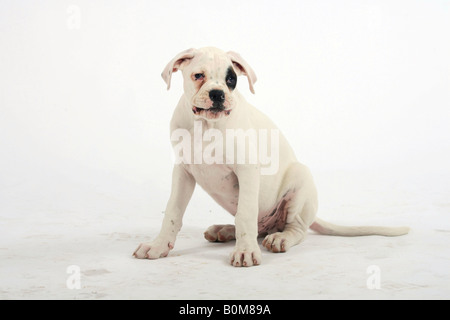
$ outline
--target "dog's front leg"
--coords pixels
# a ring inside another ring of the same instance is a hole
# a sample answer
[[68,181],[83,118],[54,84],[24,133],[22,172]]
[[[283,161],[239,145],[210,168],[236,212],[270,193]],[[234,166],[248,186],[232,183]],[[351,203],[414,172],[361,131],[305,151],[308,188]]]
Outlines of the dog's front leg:
[[156,259],[162,257],[166,257],[171,249],[174,247],[176,237],[182,225],[182,220],[185,210],[194,190],[196,182],[190,173],[188,173],[182,165],[175,165],[173,170],[172,179],[172,190],[166,209],[160,233],[155,240],[149,243],[141,243],[134,253],[133,255],[137,258],[141,258]]
[[261,251],[257,242],[258,230],[258,214],[260,170],[258,165],[238,165],[235,171],[239,184],[239,199],[237,211],[235,218],[235,227],[236,243],[235,248],[230,257],[230,261],[232,265],[238,267],[242,266],[247,267],[261,264]]

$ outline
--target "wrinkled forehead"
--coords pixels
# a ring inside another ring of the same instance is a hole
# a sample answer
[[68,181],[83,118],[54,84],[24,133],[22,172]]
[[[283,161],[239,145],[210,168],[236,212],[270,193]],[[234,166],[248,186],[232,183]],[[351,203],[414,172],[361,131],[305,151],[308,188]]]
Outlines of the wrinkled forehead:
[[206,51],[202,52],[194,57],[190,66],[193,72],[202,72],[207,73],[211,77],[217,77],[221,78],[225,76],[229,67],[232,66],[231,60],[226,54],[218,52]]

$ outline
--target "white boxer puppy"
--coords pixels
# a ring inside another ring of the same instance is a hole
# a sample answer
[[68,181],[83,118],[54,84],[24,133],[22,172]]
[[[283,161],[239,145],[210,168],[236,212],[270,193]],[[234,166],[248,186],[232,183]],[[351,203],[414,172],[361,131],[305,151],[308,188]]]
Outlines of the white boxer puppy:
[[173,170],[171,194],[166,208],[161,230],[155,241],[140,244],[134,253],[134,257],[153,259],[165,257],[174,246],[177,234],[182,226],[182,217],[193,193],[195,185],[199,184],[216,202],[235,217],[235,225],[213,225],[205,231],[205,238],[210,241],[227,241],[236,239],[235,249],[230,256],[230,263],[234,266],[252,266],[261,264],[261,250],[257,240],[258,236],[266,236],[261,245],[273,252],[284,252],[304,239],[309,228],[321,234],[345,236],[377,235],[392,236],[404,235],[409,231],[406,227],[391,228],[387,227],[344,227],[331,224],[316,218],[318,205],[317,192],[310,172],[307,167],[299,163],[289,144],[270,119],[247,102],[236,88],[238,75],[247,76],[250,90],[254,94],[255,73],[246,61],[236,52],[224,52],[214,47],[182,51],[170,62],[161,74],[169,90],[172,73],[181,70],[184,78],[184,92],[176,108],[171,121],[172,143],[178,157]]

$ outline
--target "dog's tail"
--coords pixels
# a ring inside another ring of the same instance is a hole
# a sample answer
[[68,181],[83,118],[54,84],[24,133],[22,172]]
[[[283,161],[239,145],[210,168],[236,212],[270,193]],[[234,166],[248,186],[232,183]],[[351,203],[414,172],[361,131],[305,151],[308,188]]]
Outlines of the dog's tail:
[[341,226],[330,223],[322,220],[318,218],[316,218],[314,223],[309,227],[314,231],[324,235],[341,236],[367,236],[371,235],[392,236],[399,236],[407,234],[409,231],[409,227],[392,227],[370,226]]

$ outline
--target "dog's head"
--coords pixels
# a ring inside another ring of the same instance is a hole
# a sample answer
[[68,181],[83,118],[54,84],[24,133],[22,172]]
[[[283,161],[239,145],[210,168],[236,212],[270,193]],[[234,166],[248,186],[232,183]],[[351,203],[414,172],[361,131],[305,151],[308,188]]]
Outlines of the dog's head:
[[174,72],[181,70],[184,78],[184,89],[186,97],[189,99],[194,117],[201,118],[208,120],[218,120],[229,115],[235,106],[235,102],[233,96],[237,83],[237,76],[242,75],[247,76],[251,93],[254,93],[253,85],[256,81],[256,76],[254,72],[251,68],[240,55],[234,52],[224,52],[215,48],[208,47],[200,49],[189,49],[180,53],[171,60],[163,71],[162,76],[167,85],[168,90],[170,87],[171,77]]

